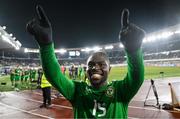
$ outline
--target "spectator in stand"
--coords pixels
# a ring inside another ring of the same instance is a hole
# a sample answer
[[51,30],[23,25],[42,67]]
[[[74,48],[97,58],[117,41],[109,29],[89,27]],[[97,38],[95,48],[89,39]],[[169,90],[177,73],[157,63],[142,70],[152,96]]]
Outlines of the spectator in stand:
[[62,65],[61,67],[61,71],[65,76],[65,71],[66,69],[64,65]]

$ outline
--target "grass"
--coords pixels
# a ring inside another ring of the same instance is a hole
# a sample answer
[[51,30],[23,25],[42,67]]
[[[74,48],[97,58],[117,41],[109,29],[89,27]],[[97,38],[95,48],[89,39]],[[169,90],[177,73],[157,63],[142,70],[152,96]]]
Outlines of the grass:
[[[0,92],[3,91],[13,91],[14,89],[14,87],[12,87],[10,79],[10,76],[8,75],[4,76],[0,76]],[[19,82],[18,88],[20,88],[20,90],[25,90],[34,89],[38,86],[35,84],[35,86],[32,82],[32,84],[29,83],[28,85],[24,84],[23,85],[20,83]],[[6,83],[6,85],[1,85],[5,83]]]
[[[176,77],[180,76],[180,67],[159,67],[147,66],[149,67],[145,67],[145,79],[153,79],[162,78],[162,74],[160,74],[160,72],[164,72],[163,77]],[[111,70],[111,72],[109,76],[109,79],[110,81],[115,79],[116,80],[120,80],[124,78],[122,77],[125,77],[127,71],[127,67],[113,67]]]
[[[164,72],[163,78],[168,77],[180,77],[180,67],[145,67],[145,79],[153,79],[162,78],[162,74],[161,76],[160,72]],[[111,70],[108,81],[117,80],[122,80],[125,76],[127,72],[127,67],[113,67]],[[6,84],[5,86],[1,85],[0,86],[0,91],[11,91],[15,89],[11,87],[11,83],[10,80],[9,75],[7,76],[1,76],[0,79],[0,84],[5,82]],[[21,89],[22,90],[28,89],[22,85],[20,85]]]

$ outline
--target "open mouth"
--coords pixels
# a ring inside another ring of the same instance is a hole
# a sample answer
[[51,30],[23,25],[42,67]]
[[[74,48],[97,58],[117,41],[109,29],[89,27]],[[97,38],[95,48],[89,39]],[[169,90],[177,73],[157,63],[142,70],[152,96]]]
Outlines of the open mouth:
[[100,71],[96,72],[93,72],[91,76],[91,79],[96,80],[102,79],[103,75],[104,74]]

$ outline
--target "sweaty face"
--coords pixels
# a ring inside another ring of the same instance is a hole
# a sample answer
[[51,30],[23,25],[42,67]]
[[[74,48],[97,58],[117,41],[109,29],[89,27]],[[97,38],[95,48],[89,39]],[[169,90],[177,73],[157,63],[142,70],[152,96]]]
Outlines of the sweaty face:
[[100,53],[100,54],[97,53],[93,55],[88,59],[87,66],[87,73],[88,79],[89,79],[91,84],[93,85],[91,86],[98,87],[105,84],[107,80],[108,76],[110,70],[109,61],[106,56],[105,56]]

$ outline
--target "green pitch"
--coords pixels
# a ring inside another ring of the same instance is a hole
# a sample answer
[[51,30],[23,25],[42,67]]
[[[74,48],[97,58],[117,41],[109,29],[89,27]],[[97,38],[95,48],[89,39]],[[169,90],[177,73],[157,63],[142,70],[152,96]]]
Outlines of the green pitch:
[[[145,79],[153,79],[169,77],[180,77],[180,67],[145,67]],[[125,77],[127,70],[127,68],[125,67],[113,67],[111,70],[109,77],[109,81],[116,80],[122,80],[124,76]],[[0,91],[10,91],[14,90],[11,86],[11,82],[9,76],[9,75],[7,76],[0,76]],[[26,88],[22,85],[20,85],[22,91],[23,90],[28,89],[30,88]],[[1,83],[4,83],[5,81],[6,85],[1,85]],[[163,74],[161,73],[159,72],[163,72]],[[68,72],[67,73],[68,75]]]
[[[172,77],[176,77],[180,76],[180,67],[157,67],[147,66],[149,67],[145,67],[145,79],[155,79],[159,78]],[[127,67],[113,67],[111,70],[109,77],[110,82],[112,80],[120,80],[124,78],[122,77],[125,77],[127,71]]]

